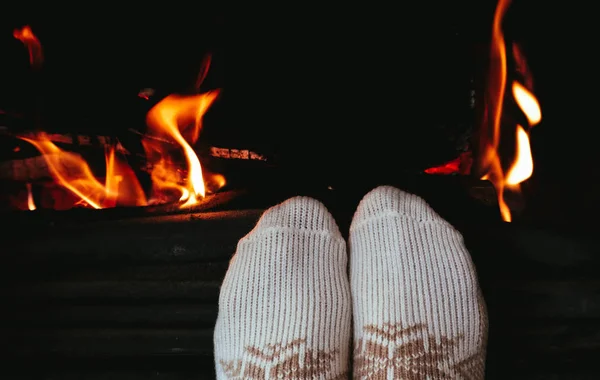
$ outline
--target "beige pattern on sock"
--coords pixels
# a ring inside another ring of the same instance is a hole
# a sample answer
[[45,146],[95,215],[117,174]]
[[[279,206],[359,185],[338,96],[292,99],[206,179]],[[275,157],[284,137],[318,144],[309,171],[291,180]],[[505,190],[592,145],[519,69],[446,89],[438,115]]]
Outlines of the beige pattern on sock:
[[232,259],[221,289],[219,304],[219,312],[214,335],[217,379],[344,379],[348,375],[351,327],[351,302],[347,268],[346,245],[333,218],[323,204],[311,198],[295,197],[269,209],[262,216],[254,229],[239,242],[236,253]]
[[373,190],[363,198],[353,218],[349,239],[350,261],[350,278],[353,303],[354,329],[354,379],[460,379],[479,380],[484,378],[485,353],[487,334],[487,315],[473,264],[459,232],[434,212],[423,199],[390,186],[382,186]]

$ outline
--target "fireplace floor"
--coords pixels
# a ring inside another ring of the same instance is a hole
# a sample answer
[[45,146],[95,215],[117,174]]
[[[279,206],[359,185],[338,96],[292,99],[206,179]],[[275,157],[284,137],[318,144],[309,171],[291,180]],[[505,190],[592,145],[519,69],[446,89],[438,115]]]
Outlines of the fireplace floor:
[[[2,255],[0,299],[2,303],[0,343],[5,361],[3,369],[13,379],[183,379],[214,378],[212,337],[220,285],[238,240],[251,230],[264,208],[280,200],[267,194],[260,197],[265,201],[233,201],[210,212],[121,218],[114,211],[109,218],[102,218],[103,209],[88,221],[29,216],[14,219],[7,233],[8,248]],[[489,312],[490,324],[486,379],[597,379],[597,358],[600,353],[600,286],[597,274],[600,258],[592,236],[514,223],[500,223],[494,207],[485,207],[447,192],[442,196],[432,197],[437,187],[427,184],[428,191],[414,191],[423,196],[462,231],[476,265]],[[337,217],[341,231],[345,231],[359,194],[319,190],[320,198]]]

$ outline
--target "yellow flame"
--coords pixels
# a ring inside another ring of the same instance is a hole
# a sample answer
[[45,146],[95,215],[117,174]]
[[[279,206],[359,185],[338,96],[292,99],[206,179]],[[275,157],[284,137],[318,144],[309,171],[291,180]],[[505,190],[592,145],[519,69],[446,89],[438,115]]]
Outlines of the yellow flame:
[[524,113],[527,118],[530,125],[531,126],[537,125],[542,119],[541,110],[540,106],[535,96],[531,92],[518,82],[514,80],[512,87],[513,96]]
[[[193,96],[186,96],[170,95],[163,99],[150,110],[147,115],[147,124],[153,132],[166,134],[171,138],[183,149],[188,167],[188,173],[185,186],[178,186],[182,194],[180,199],[183,203],[180,207],[185,208],[198,203],[199,199],[205,197],[205,188],[201,164],[194,150],[182,134],[180,130],[180,125],[186,125],[185,121],[193,123],[192,136],[192,141],[197,138],[201,125],[202,117],[217,97],[219,91],[213,91]],[[164,168],[156,165],[153,175],[154,182],[160,184],[157,173],[160,171],[165,172]],[[171,187],[175,186],[169,178],[163,181]]]
[[529,136],[522,126],[517,125],[516,139],[517,143],[517,151],[514,163],[508,172],[506,179],[506,185],[514,187],[531,177],[533,170],[533,161],[530,146]]
[[[504,112],[504,99],[507,83],[507,58],[506,45],[502,28],[503,19],[510,4],[510,0],[498,0],[493,23],[487,93],[486,110],[480,144],[481,154],[479,161],[483,173],[481,179],[490,181],[494,186],[502,219],[508,222],[512,220],[511,211],[505,200],[505,190],[516,192],[520,191],[519,184],[531,177],[533,170],[533,162],[527,130],[520,125],[516,125],[516,155],[510,168],[505,175],[499,150],[503,112]],[[517,44],[513,44],[513,57],[516,62],[516,71],[520,73],[528,88],[515,80],[512,84],[512,95],[528,120],[529,128],[539,123],[542,118],[540,106],[537,100],[531,91],[532,81],[525,59]]]
[[28,198],[27,200],[28,208],[31,211],[36,210],[36,206],[33,197],[31,185],[30,183],[27,183],[26,188],[27,186]]

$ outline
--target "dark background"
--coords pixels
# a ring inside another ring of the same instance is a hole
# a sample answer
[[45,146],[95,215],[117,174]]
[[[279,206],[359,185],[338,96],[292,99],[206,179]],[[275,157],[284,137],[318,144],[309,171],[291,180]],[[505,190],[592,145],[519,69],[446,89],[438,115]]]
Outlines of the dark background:
[[[387,9],[375,10],[340,8],[317,10],[305,8],[224,11],[220,10],[178,11],[143,9],[135,15],[99,10],[67,19],[59,12],[35,14],[27,13],[11,19],[2,35],[11,51],[10,68],[3,70],[10,85],[3,86],[5,103],[22,103],[33,91],[43,98],[45,114],[53,113],[62,125],[82,115],[93,123],[103,120],[103,128],[117,131],[127,128],[129,120],[118,120],[138,111],[133,105],[138,90],[144,87],[155,87],[161,95],[191,89],[203,56],[210,51],[215,59],[204,87],[222,87],[222,97],[207,116],[206,133],[218,139],[226,135],[228,145],[264,145],[281,153],[292,163],[309,160],[316,169],[331,162],[335,170],[349,162],[380,162],[379,156],[392,159],[396,166],[421,169],[453,157],[456,149],[446,139],[454,132],[444,130],[460,122],[469,123],[469,95],[473,65],[469,39],[479,20],[469,15],[471,4],[445,6],[431,13],[431,5],[421,5],[402,16]],[[12,29],[28,23],[41,40],[46,57],[43,73],[34,77],[34,83],[27,84],[27,55],[21,43],[12,37]]]
[[[53,129],[121,134],[130,126],[143,127],[144,110],[151,105],[135,96],[141,87],[154,87],[161,94],[190,90],[205,52],[214,52],[214,63],[204,88],[223,87],[223,96],[210,112],[201,138],[213,144],[270,149],[281,152],[288,171],[313,182],[318,175],[352,185],[361,184],[369,173],[379,178],[413,176],[425,168],[456,155],[451,128],[462,123],[477,125],[476,113],[468,107],[472,78],[477,86],[487,50],[495,1],[394,3],[389,9],[348,8],[300,9],[285,3],[287,8],[211,10],[205,5],[160,4],[158,9],[131,5],[135,14],[113,6],[40,10],[32,8],[18,14],[3,11],[0,26],[0,108],[22,112],[41,111]],[[542,106],[543,121],[530,132],[536,171],[524,185],[526,208],[512,225],[489,224],[467,210],[461,215],[456,188],[431,187],[451,205],[457,203],[456,213],[477,267],[490,315],[489,377],[497,377],[561,378],[590,378],[596,359],[597,276],[596,219],[600,186],[597,133],[597,14],[590,3],[514,0],[505,23],[507,38],[520,41],[535,79],[535,92]],[[6,341],[11,350],[19,346],[49,362],[38,361],[45,372],[62,368],[152,368],[152,377],[170,370],[198,369],[198,346],[212,352],[212,333],[218,288],[236,240],[249,229],[244,220],[200,220],[174,224],[177,233],[168,234],[168,223],[156,223],[156,231],[125,222],[91,230],[84,224],[48,239],[46,235],[13,244],[4,278],[15,301],[9,301],[6,326],[26,326],[25,331],[13,328]],[[29,23],[45,47],[46,61],[42,75],[31,76],[24,47],[12,37],[12,29]],[[208,263],[191,248],[183,256],[172,256],[173,239],[163,239],[166,257],[147,254],[163,248],[144,237],[168,235],[196,248],[199,230],[211,237],[201,251],[224,259]],[[132,277],[164,281],[160,294],[128,285]],[[81,245],[73,236],[107,242],[92,245],[87,255],[81,255]],[[567,239],[565,227],[592,230],[581,239]],[[46,337],[30,332],[29,322],[50,326]],[[78,315],[87,335],[55,326],[75,326]],[[158,309],[138,308],[148,302],[169,302]],[[72,307],[71,302],[101,307],[87,311]],[[78,287],[99,278],[103,287]],[[130,359],[137,352],[151,352],[153,356]],[[202,317],[188,311],[190,305],[203,310]],[[156,355],[178,346],[178,354]],[[266,185],[279,191],[276,177]],[[560,226],[555,230],[538,227],[548,223]],[[47,251],[59,249],[60,261]],[[31,302],[36,293],[44,302]],[[18,223],[11,223],[16,231],[24,228]],[[161,334],[171,324],[179,327]],[[523,227],[521,220],[536,222]],[[213,283],[211,294],[204,284]],[[151,246],[127,242],[151,242]],[[213,363],[210,355],[202,363]]]
[[[118,135],[131,126],[141,127],[145,111],[152,105],[135,96],[142,87],[156,88],[156,101],[168,93],[191,91],[203,56],[210,51],[214,61],[203,88],[222,88],[222,95],[207,116],[202,138],[216,145],[275,151],[300,176],[325,176],[352,183],[357,177],[397,172],[417,172],[457,156],[454,137],[478,122],[469,105],[470,90],[481,80],[481,64],[486,58],[495,1],[463,1],[459,2],[422,2],[401,7],[374,9],[344,7],[318,10],[300,7],[285,9],[219,9],[206,4],[171,9],[140,7],[135,12],[105,8],[89,10],[66,9],[37,9],[3,14],[0,35],[3,56],[0,65],[0,108],[28,112],[40,110],[55,128],[100,130]],[[545,217],[578,219],[590,212],[600,211],[595,200],[599,181],[595,129],[596,94],[595,25],[590,7],[571,2],[567,4],[514,0],[505,20],[506,39],[520,41],[534,76],[536,94],[542,106],[543,121],[530,133],[535,164],[534,176],[523,187],[532,211]],[[42,72],[31,75],[24,46],[12,37],[12,29],[29,23],[44,47],[45,61]]]

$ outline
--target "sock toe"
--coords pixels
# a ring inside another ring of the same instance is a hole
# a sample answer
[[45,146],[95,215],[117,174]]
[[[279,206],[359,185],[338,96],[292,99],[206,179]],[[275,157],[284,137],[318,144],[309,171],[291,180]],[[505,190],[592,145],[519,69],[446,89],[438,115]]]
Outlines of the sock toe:
[[243,378],[330,379],[347,378],[351,331],[351,298],[348,279],[346,245],[332,216],[321,202],[307,197],[294,197],[265,211],[254,229],[240,241],[220,289],[219,312],[214,332],[217,379]]
[[460,233],[434,211],[422,198],[390,186],[381,186],[368,193],[360,203],[354,216],[350,232],[348,248],[350,252],[350,276],[352,293],[355,352],[354,357],[354,373],[357,378],[370,378],[376,373],[376,378],[388,378],[388,373],[394,372],[394,378],[458,378],[483,379],[487,333],[487,318],[485,304],[481,296],[474,265]]
[[255,229],[283,228],[287,229],[315,231],[321,231],[328,232],[336,236],[341,236],[337,223],[324,204],[313,198],[302,196],[298,196],[289,199],[267,210],[261,217]]
[[353,225],[362,221],[387,215],[391,215],[395,214],[409,217],[417,221],[444,221],[429,205],[425,200],[418,196],[401,190],[391,186],[381,186],[372,190],[363,197],[354,215],[353,221]]

